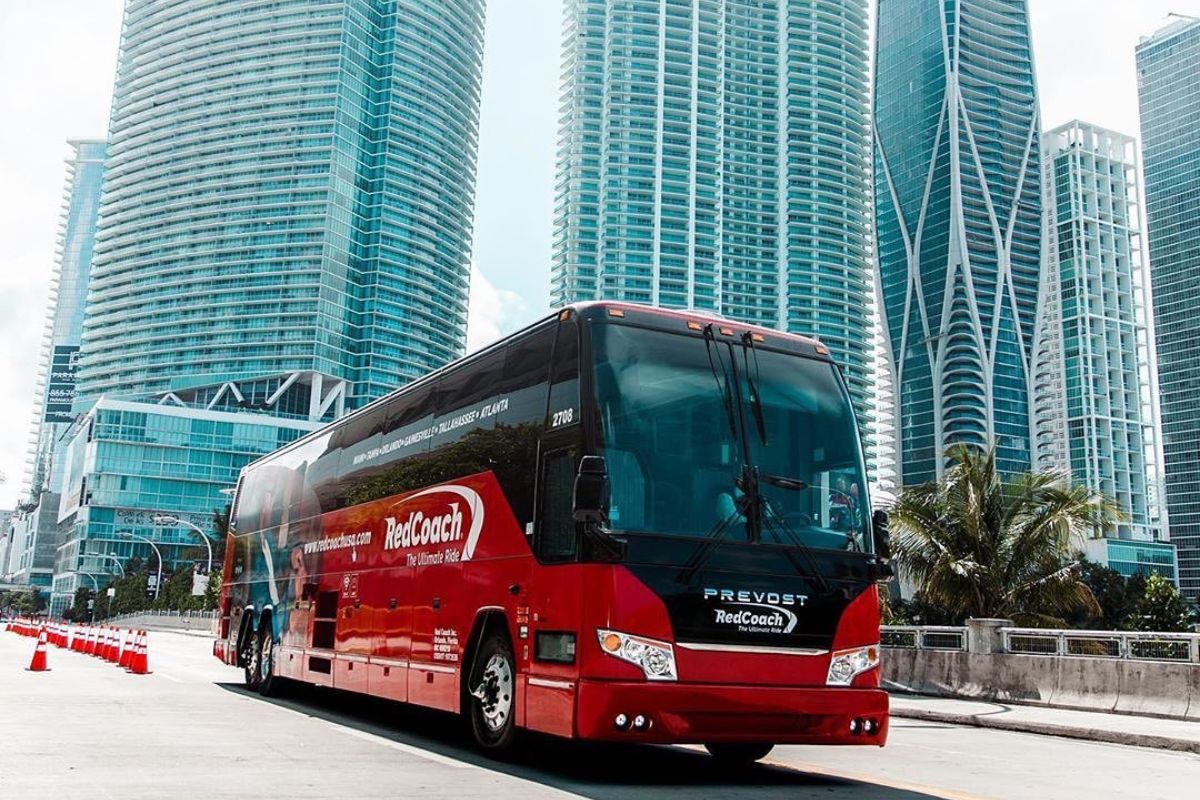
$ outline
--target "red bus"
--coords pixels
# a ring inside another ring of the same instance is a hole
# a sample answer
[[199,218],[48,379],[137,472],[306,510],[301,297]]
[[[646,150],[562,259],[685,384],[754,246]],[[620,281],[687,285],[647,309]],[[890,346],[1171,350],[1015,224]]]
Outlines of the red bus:
[[246,685],[270,694],[284,678],[465,714],[481,747],[503,750],[519,729],[590,740],[704,744],[716,757],[753,761],[779,743],[884,745],[888,726],[888,697],[879,687],[879,581],[888,575],[885,516],[871,516],[857,425],[845,385],[825,346],[814,340],[704,316],[615,303],[573,305],[475,354],[459,360],[247,466],[241,476],[233,507],[216,657],[244,668]]

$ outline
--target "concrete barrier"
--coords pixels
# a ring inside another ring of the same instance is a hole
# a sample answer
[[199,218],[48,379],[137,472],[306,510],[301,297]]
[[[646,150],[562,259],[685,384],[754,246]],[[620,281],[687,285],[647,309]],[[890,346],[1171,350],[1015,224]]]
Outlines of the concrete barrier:
[[141,629],[191,632],[204,635],[214,635],[217,619],[207,614],[151,613],[142,614],[127,614],[107,620],[125,627]]
[[1200,667],[1188,664],[1161,663],[1133,660],[1120,662],[1120,688],[1115,710],[1123,713],[1186,718],[1191,698],[1192,676]]
[[1192,672],[1191,678],[1187,718],[1193,720],[1200,721],[1200,670],[1196,670]]
[[1045,659],[1055,664],[1057,671],[1054,688],[1049,700],[1049,704],[1063,707],[1092,709],[1111,712],[1116,710],[1120,692],[1121,679],[1120,662],[1093,658],[1054,658]]
[[881,679],[888,690],[923,694],[1053,706],[1074,709],[1200,720],[1200,665],[1178,663],[1047,655],[983,654],[949,651],[884,648]]

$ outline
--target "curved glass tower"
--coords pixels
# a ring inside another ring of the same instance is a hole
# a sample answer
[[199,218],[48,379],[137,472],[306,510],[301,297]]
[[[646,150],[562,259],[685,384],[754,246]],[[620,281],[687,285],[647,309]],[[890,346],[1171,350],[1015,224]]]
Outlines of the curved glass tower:
[[345,405],[356,406],[459,356],[464,349],[483,28],[483,0],[324,1],[130,0],[126,8],[110,127],[110,141],[80,368],[81,395],[176,395],[199,387],[236,386],[187,399],[205,402],[235,395],[242,406],[276,403],[288,376],[302,371],[344,384]]
[[875,97],[875,200],[881,295],[896,391],[900,478],[904,485],[930,480],[942,472],[946,447],[958,442],[997,447],[997,464],[1003,472],[1029,471],[1032,461],[1030,408],[1035,324],[1039,304],[1042,214],[1039,117],[1026,0],[879,0],[878,9]]
[[867,406],[871,346],[867,308],[870,297],[869,238],[868,3],[864,0],[628,0],[570,0],[566,3],[552,302],[613,299],[716,312],[735,319],[820,337],[843,367],[860,412]]

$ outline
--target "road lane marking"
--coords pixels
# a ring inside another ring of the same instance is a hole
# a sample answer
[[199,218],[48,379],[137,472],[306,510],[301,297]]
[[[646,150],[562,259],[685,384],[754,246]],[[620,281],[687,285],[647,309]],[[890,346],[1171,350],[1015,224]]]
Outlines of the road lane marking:
[[472,768],[471,764],[406,744],[379,735],[329,722],[331,726],[345,734],[360,739],[389,747],[419,758],[458,769]]
[[892,779],[887,777],[830,768],[806,762],[785,762],[775,758],[765,758],[760,763],[795,771],[848,780],[871,785],[876,785],[906,791],[926,794],[946,800],[999,800],[987,795],[969,794],[918,783]]
[[182,684],[187,682],[186,681],[163,672],[156,670],[150,673],[166,679],[170,681]]
[[[431,762],[437,763],[457,769],[466,769],[475,768],[472,764],[390,739],[384,736],[364,731],[308,713],[301,709],[279,704],[272,704],[275,709],[301,716],[353,737],[391,748]],[[255,699],[248,696],[247,699]]]

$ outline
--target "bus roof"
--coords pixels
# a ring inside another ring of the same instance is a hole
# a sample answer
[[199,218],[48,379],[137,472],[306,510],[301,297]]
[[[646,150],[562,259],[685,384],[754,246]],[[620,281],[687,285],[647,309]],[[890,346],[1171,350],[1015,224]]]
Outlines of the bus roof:
[[683,321],[695,321],[703,323],[724,323],[739,330],[757,333],[777,339],[781,338],[816,348],[823,347],[818,339],[800,334],[791,333],[731,319],[709,312],[685,309],[670,309],[620,301],[583,301],[565,306],[556,313],[566,309],[573,309],[582,316],[589,316],[588,312],[593,312],[597,310],[612,309],[646,315],[667,317]]
[[619,301],[584,301],[566,305],[495,341],[478,350],[453,361],[384,395],[330,423],[254,460],[242,468],[242,472],[309,442],[326,433],[334,426],[339,427],[383,404],[400,392],[437,379],[441,375],[492,352],[525,333],[557,318],[565,311],[573,311],[581,318],[590,319],[611,317],[643,322],[671,319],[685,323],[690,322],[724,324],[730,327],[811,349],[816,356],[829,357],[828,349],[815,338],[790,333],[729,319],[713,313],[684,309],[676,310]]

